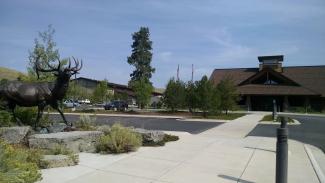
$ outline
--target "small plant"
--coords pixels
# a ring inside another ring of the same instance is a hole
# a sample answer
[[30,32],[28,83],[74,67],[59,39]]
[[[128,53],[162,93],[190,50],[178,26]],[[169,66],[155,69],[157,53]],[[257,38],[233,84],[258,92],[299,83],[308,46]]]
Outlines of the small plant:
[[88,115],[81,115],[79,120],[78,121],[74,123],[74,125],[78,130],[85,131],[90,131],[95,130],[95,127],[92,125],[95,123],[96,119],[96,117],[91,117]]
[[97,151],[103,153],[121,153],[133,151],[136,151],[138,147],[140,147],[142,143],[142,137],[138,134],[134,132],[130,129],[122,126],[123,125],[118,124],[114,124],[111,128],[108,134],[101,137],[98,142],[97,145]]
[[19,183],[17,182],[26,183],[33,183],[39,180],[41,180],[41,174],[37,165],[37,163],[33,162],[35,160],[30,159],[32,155],[30,151],[28,149],[20,148],[16,148],[3,142],[4,141],[0,141],[0,182],[13,183]]

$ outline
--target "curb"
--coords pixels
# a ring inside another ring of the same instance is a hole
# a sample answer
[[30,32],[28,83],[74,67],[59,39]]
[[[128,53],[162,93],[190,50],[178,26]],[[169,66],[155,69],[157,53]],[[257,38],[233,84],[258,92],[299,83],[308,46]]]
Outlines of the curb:
[[320,183],[325,183],[325,177],[320,167],[313,154],[311,149],[305,144],[304,143],[304,147],[307,154],[311,163],[316,174]]
[[221,123],[233,121],[234,120],[223,120],[219,119],[221,120],[215,119],[200,119],[184,118],[177,118],[179,119],[175,119],[179,121],[192,122],[219,122]]

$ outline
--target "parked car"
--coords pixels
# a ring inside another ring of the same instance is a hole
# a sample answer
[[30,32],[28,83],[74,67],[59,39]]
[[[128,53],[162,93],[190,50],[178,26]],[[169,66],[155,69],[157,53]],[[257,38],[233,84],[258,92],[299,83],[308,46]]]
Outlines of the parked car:
[[71,108],[75,107],[79,107],[81,105],[76,101],[74,101],[70,99],[66,100],[63,102],[63,103],[65,107]]
[[125,101],[113,101],[109,103],[104,105],[104,109],[107,110],[112,110],[117,111],[115,110],[124,111],[128,109],[128,103]]
[[88,99],[81,99],[83,100],[79,100],[77,101],[81,104],[91,104],[90,100]]

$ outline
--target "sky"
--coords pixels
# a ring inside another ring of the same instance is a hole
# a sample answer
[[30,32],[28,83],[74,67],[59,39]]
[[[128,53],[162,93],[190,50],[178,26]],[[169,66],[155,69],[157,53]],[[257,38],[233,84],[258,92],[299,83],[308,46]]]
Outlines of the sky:
[[178,63],[180,67],[179,75],[182,80],[186,81],[191,79],[191,65],[194,64],[194,79],[199,79],[204,75],[210,76],[214,68],[231,68],[258,67],[257,57],[263,55],[273,55],[284,54],[284,66],[317,65],[325,65],[325,0],[247,0],[243,1],[233,0],[123,0],[116,1],[105,0],[58,0],[54,1],[44,0],[0,0],[0,66],[14,69],[25,72],[28,64],[28,51],[33,49],[34,39],[38,37],[38,32],[47,30],[47,26],[51,24],[55,30],[54,40],[57,44],[61,58],[73,56],[83,60],[84,66],[79,76],[101,80],[106,78],[111,82],[122,84],[127,84],[130,74],[134,68],[127,63],[127,58],[131,53],[132,33],[138,31],[141,26],[148,27],[150,31],[150,38],[153,42],[153,53],[152,66],[157,69],[151,80],[155,87],[163,88],[171,77],[176,77]]

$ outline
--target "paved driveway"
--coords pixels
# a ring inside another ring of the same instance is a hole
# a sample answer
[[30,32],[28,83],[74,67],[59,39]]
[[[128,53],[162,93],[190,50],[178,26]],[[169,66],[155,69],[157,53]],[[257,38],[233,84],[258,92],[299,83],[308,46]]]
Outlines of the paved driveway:
[[[207,130],[215,127],[224,123],[220,122],[211,122],[189,121],[181,121],[174,119],[151,118],[147,117],[146,118],[140,117],[122,117],[102,116],[96,116],[96,124],[101,125],[106,124],[111,125],[117,122],[121,123],[125,126],[133,126],[133,127],[149,129],[153,130],[176,131],[181,131],[188,132],[192,134],[197,134]],[[79,115],[72,115],[66,114],[65,116],[68,121],[76,121],[79,119]],[[54,114],[50,117],[58,121],[62,121],[61,116]]]
[[[296,116],[293,115],[289,116],[297,120],[302,124],[300,125],[289,125],[289,138],[292,139],[297,140],[301,142],[317,146],[318,147],[325,151],[325,117],[302,116]],[[276,137],[276,128],[280,127],[277,125],[262,124],[259,124],[247,135],[250,136],[255,136],[272,137]]]

